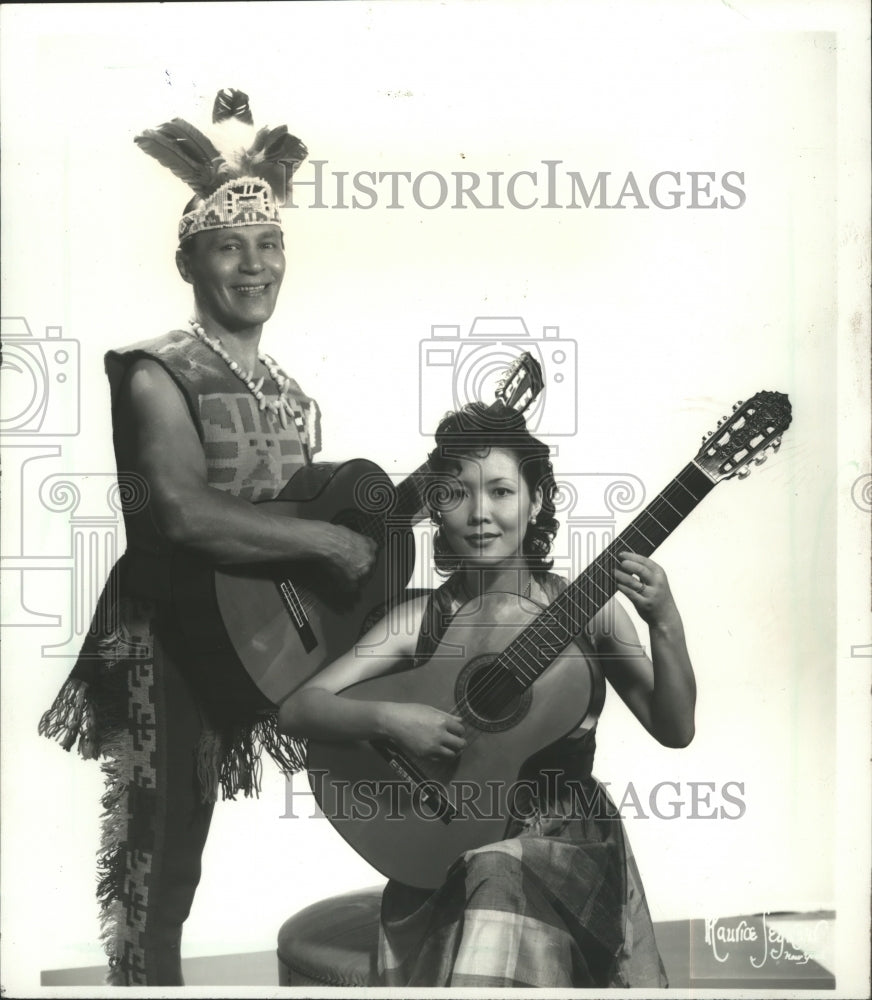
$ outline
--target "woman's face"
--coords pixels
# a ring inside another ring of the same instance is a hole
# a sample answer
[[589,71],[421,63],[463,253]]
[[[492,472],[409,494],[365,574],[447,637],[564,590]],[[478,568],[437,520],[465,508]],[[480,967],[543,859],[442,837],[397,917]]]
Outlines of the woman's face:
[[445,542],[454,554],[463,557],[465,564],[492,565],[505,559],[521,555],[523,539],[532,520],[541,507],[541,489],[532,496],[521,473],[516,456],[510,451],[494,448],[484,458],[472,457],[460,459],[460,470],[447,480],[448,499],[441,511]]

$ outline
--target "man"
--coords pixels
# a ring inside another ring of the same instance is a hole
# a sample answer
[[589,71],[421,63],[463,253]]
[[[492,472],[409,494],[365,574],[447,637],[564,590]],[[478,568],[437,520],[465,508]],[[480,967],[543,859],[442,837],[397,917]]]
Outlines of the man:
[[[261,130],[240,160],[225,160],[208,138],[179,118],[136,139],[144,149],[191,184],[196,194],[179,224],[178,271],[193,288],[195,315],[188,328],[106,355],[119,482],[130,487],[125,513],[128,548],[109,578],[77,665],[40,724],[40,731],[89,757],[102,757],[106,779],[98,893],[102,907],[103,936],[110,959],[111,985],[181,985],[180,938],[200,876],[200,862],[219,782],[226,796],[256,791],[260,752],[265,748],[288,775],[303,765],[300,747],[276,732],[274,718],[233,715],[215,681],[194,673],[169,605],[171,553],[180,547],[216,565],[302,558],[321,560],[346,588],[360,584],[374,563],[374,542],[338,525],[275,516],[253,502],[272,499],[318,448],[318,408],[271,358],[258,351],[263,325],[273,314],[286,266],[278,205],[307,150],[284,128]],[[222,90],[213,117],[252,123],[245,94]]]

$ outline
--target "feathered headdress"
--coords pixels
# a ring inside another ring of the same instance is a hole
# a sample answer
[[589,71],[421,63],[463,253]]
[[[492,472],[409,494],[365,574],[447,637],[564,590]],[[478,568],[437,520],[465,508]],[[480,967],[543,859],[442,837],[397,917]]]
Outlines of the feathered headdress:
[[[284,126],[255,130],[247,94],[226,87],[217,93],[213,108],[212,122],[222,127],[215,142],[185,120],[178,118],[142,133],[135,138],[137,145],[190,186],[195,195],[179,223],[179,242],[198,232],[209,229],[268,223],[280,224],[279,208],[290,194],[293,174],[308,154],[305,145]],[[216,141],[224,148],[220,152]]]

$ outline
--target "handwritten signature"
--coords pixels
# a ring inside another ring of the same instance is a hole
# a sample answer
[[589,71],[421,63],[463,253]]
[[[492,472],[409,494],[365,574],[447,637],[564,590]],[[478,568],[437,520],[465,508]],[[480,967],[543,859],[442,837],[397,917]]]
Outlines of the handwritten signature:
[[[810,959],[809,953],[784,937],[780,932],[767,921],[767,913],[760,917],[726,920],[722,918],[706,918],[704,923],[705,933],[705,943],[711,947],[714,958],[721,963],[726,962],[730,954],[729,946],[741,945],[750,950],[749,961],[753,968],[760,969],[771,959],[773,963],[790,962],[799,965],[806,964]],[[826,932],[828,926],[821,919],[802,933],[803,943],[810,946]]]

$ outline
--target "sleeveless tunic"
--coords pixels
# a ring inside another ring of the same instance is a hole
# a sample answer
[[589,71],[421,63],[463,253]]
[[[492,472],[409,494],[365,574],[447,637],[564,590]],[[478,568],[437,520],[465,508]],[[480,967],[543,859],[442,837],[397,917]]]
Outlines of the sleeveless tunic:
[[[181,984],[180,955],[181,925],[187,916],[200,873],[200,859],[219,785],[225,798],[258,793],[262,752],[266,750],[288,776],[303,766],[302,746],[277,732],[274,716],[234,718],[219,710],[220,692],[204,691],[186,664],[186,649],[174,621],[169,599],[171,547],[157,530],[148,503],[148,485],[127,467],[132,444],[118,418],[118,402],[133,363],[144,358],[158,362],[181,390],[204,451],[208,486],[252,502],[272,499],[319,448],[318,408],[293,381],[289,395],[295,415],[286,428],[266,411],[217,354],[187,331],[174,331],[162,337],[108,353],[105,360],[111,391],[115,448],[121,494],[124,499],[127,550],[110,572],[76,665],[40,724],[40,732],[87,758],[102,758],[106,784],[98,889],[104,942],[110,957],[110,984]],[[278,388],[267,378],[262,391],[275,398]]]
[[[533,788],[522,819],[512,820],[504,841],[466,852],[452,866],[443,885],[432,893],[389,880],[382,897],[379,943],[379,969],[384,985],[394,987],[666,987],[667,979],[657,947],[641,880],[619,814],[604,788],[591,774],[595,748],[595,723],[556,742],[529,761],[522,776]],[[458,604],[450,580],[432,595],[424,614],[415,659],[428,659]],[[551,573],[537,578],[538,592],[530,595],[546,604],[555,599],[566,583]]]

